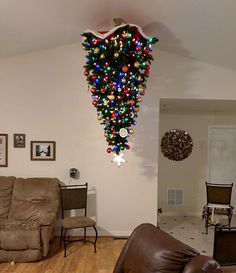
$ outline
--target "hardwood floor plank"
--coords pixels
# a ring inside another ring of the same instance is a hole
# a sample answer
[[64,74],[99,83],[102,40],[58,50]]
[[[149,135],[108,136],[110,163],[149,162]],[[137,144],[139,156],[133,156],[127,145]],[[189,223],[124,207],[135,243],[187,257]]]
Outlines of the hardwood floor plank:
[[[63,246],[59,247],[59,238],[54,238],[52,242],[48,258],[42,260],[37,262],[27,263],[17,263],[13,265],[9,263],[4,263],[0,264],[0,272],[3,273],[112,273],[116,262],[120,252],[123,247],[125,240],[114,240],[110,237],[99,237],[97,243],[97,253],[94,254],[93,245],[89,243],[84,244],[81,242],[75,242],[68,246],[67,256],[68,257],[64,258],[64,250]],[[95,238],[89,238],[92,240]]]

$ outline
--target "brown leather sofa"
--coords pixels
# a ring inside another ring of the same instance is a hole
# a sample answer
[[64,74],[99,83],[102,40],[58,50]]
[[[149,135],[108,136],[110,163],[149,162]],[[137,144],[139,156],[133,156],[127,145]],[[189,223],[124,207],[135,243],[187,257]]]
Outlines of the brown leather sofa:
[[47,256],[49,249],[49,242],[52,237],[53,224],[59,207],[60,194],[59,189],[59,180],[55,178],[27,178],[27,179],[11,177],[6,177],[0,176],[0,262],[8,262],[12,261],[19,262],[27,262],[40,260],[43,257]]
[[151,224],[142,224],[135,229],[127,241],[118,259],[115,267],[113,273],[222,273],[222,270],[219,264],[213,259],[209,257],[201,255],[198,251],[181,242],[170,235]]

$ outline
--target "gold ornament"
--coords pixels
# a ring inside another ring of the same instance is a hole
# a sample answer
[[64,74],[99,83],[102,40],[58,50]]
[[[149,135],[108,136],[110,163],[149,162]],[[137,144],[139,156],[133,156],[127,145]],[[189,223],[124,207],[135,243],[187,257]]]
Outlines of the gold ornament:
[[115,52],[114,55],[115,58],[118,58],[119,57],[119,53],[117,52]]
[[134,134],[134,129],[132,128],[130,128],[129,131],[130,134]]
[[101,114],[100,116],[99,114],[97,117],[98,120],[101,120],[102,118]]
[[94,54],[98,54],[100,51],[100,50],[97,46],[94,50]]
[[140,66],[140,64],[137,60],[134,64],[135,69],[136,68],[139,68]]
[[104,53],[103,55],[102,53],[100,56],[100,59],[104,59],[105,57]]
[[134,107],[134,112],[138,112],[139,110],[139,108],[137,106],[135,109]]
[[122,78],[122,83],[126,83],[126,79],[124,78]]
[[143,85],[139,85],[139,92],[142,92],[144,90],[144,86]]
[[113,95],[109,95],[107,96],[109,100],[114,100],[115,98],[115,96]]
[[143,96],[145,95],[145,90],[144,89],[143,91],[139,93]]

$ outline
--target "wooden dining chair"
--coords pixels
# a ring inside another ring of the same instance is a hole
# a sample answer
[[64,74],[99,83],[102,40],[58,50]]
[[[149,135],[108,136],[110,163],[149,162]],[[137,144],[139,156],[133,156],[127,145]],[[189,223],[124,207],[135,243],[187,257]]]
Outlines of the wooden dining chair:
[[222,215],[226,215],[228,218],[228,226],[230,226],[233,213],[233,206],[231,206],[231,197],[232,193],[233,183],[220,184],[216,183],[211,183],[205,182],[206,184],[206,188],[207,204],[204,206],[203,211],[203,215],[202,215],[205,220],[206,235],[207,233],[208,235],[208,227],[214,225],[214,215],[217,214]]

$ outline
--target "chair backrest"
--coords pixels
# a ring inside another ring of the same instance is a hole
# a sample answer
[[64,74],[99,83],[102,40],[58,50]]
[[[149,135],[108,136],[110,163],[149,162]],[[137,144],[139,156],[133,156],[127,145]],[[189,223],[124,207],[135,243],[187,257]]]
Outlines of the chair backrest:
[[88,184],[86,183],[81,185],[80,185],[60,186],[61,194],[61,203],[62,213],[62,217],[64,217],[64,211],[66,210],[79,209],[84,209],[84,214],[86,217],[87,209],[87,194]]
[[223,184],[210,183],[206,182],[207,201],[207,204],[211,203],[216,204],[229,205],[230,207],[233,183]]
[[231,227],[223,226],[219,224],[215,225],[214,237],[213,258],[218,261],[221,265],[236,265],[236,227]]

